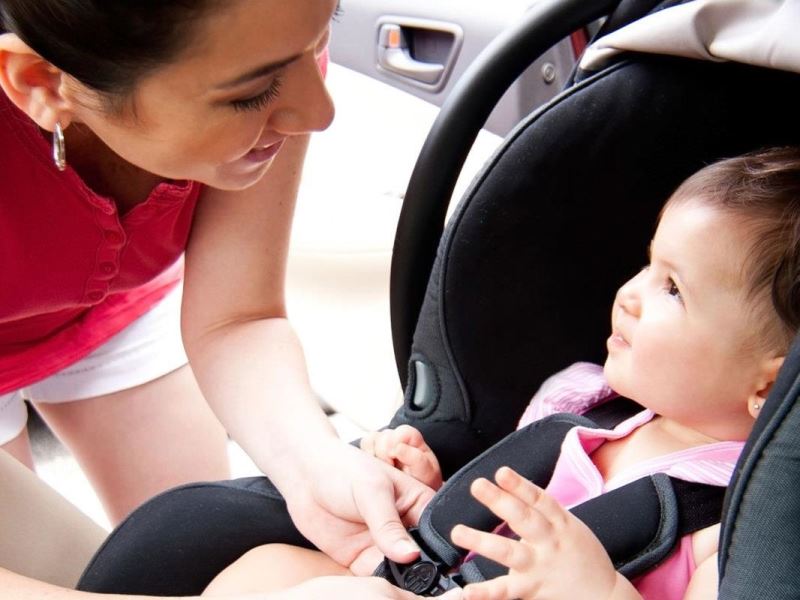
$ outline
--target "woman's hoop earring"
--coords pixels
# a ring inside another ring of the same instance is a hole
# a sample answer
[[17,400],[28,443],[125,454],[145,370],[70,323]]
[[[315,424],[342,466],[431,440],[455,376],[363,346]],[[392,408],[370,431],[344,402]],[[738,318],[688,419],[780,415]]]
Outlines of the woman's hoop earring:
[[58,122],[56,122],[53,134],[53,159],[56,166],[60,171],[64,171],[67,167],[66,158],[66,153],[65,140],[62,125]]

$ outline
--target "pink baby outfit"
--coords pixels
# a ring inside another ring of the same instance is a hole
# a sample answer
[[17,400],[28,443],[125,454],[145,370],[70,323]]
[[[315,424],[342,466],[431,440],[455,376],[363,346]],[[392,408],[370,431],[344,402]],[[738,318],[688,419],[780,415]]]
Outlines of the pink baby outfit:
[[[643,461],[605,481],[591,459],[591,454],[605,442],[625,437],[655,417],[652,411],[644,410],[609,430],[576,427],[569,431],[564,439],[552,478],[546,490],[563,505],[569,508],[650,474],[663,473],[685,481],[722,486],[727,486],[743,447],[743,442],[719,442],[687,449]],[[604,380],[601,366],[578,363],[548,379],[533,398],[520,423],[520,427],[545,416],[565,411],[565,403],[574,412],[582,413],[592,406],[614,395]],[[680,600],[696,567],[693,556],[691,536],[687,535],[681,541],[677,550],[659,566],[632,582],[646,600]],[[578,393],[568,394],[569,388],[575,389]]]

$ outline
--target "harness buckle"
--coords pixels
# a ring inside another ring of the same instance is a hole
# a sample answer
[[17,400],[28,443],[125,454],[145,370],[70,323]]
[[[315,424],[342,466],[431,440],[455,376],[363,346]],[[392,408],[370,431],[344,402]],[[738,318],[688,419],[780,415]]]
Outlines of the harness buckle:
[[450,567],[440,561],[434,559],[428,554],[417,533],[417,529],[408,530],[420,548],[420,557],[412,563],[402,564],[385,558],[384,562],[387,572],[391,574],[391,582],[403,589],[420,596],[439,596],[451,589],[463,587],[460,575],[456,573],[449,573]]

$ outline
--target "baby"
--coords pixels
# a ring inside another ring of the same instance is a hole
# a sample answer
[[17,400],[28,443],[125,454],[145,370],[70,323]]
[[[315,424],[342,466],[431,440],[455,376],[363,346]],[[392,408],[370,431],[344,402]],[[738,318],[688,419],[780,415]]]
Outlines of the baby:
[[[607,357],[599,385],[638,402],[646,409],[607,432],[576,427],[567,435],[551,482],[544,491],[507,468],[498,470],[495,483],[480,478],[472,484],[471,493],[506,523],[519,539],[457,526],[451,531],[454,543],[509,567],[509,574],[464,588],[462,595],[470,600],[528,599],[679,598],[710,597],[716,593],[717,525],[687,536],[665,562],[632,583],[617,573],[596,537],[566,508],[650,473],[662,472],[691,481],[726,486],[743,445],[769,393],[800,322],[800,151],[783,147],[746,155],[709,165],[685,181],[665,204],[649,251],[650,263],[620,288],[613,304]],[[277,589],[317,575],[348,575],[348,571],[320,553],[282,546],[266,546],[248,553],[213,582],[208,591]],[[437,459],[416,429],[406,426],[371,434],[363,439],[361,448],[437,489],[443,483]],[[558,408],[559,402],[539,392],[526,413],[542,416]],[[566,499],[561,491],[580,480],[584,496]]]

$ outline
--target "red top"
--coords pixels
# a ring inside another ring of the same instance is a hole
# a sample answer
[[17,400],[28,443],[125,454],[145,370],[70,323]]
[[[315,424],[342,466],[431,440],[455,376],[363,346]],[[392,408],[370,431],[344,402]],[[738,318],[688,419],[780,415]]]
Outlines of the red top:
[[149,309],[178,283],[183,271],[179,260],[186,244],[201,185],[191,182],[160,183],[145,201],[121,217],[113,200],[93,193],[72,168],[60,173],[52,162],[50,144],[31,120],[18,110],[0,90],[0,393],[16,390],[59,371],[82,358]]

